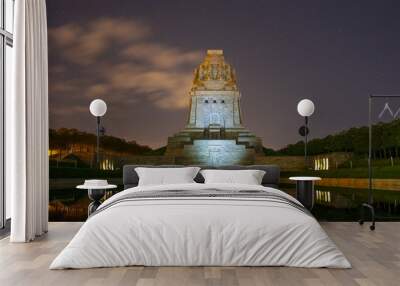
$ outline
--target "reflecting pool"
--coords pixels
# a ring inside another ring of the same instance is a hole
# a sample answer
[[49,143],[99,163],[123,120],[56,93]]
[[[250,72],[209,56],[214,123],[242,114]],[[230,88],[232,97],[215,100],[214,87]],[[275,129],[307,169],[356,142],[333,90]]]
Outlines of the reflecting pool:
[[[312,210],[312,212],[318,220],[339,221],[357,221],[360,217],[360,207],[362,203],[368,202],[368,190],[347,188],[323,187],[319,187],[315,186],[315,204]],[[393,220],[400,221],[400,191],[373,190],[373,197],[376,216],[376,220],[381,221]],[[295,195],[295,187],[285,187],[281,188],[291,195]],[[366,210],[366,217],[368,214]]]
[[[360,205],[368,200],[368,194],[367,190],[346,188],[322,187],[315,187],[315,204],[312,212],[317,219],[323,221],[357,221],[360,217]],[[87,218],[87,207],[90,202],[87,196],[87,191],[83,190],[77,190],[72,189],[50,190],[49,217],[49,221],[85,221]],[[376,219],[379,221],[387,221],[389,220],[400,221],[400,191],[374,190],[374,205],[376,212]],[[295,188],[291,185],[284,185],[280,188],[290,194],[295,196]],[[119,186],[117,191],[121,191],[123,186]],[[113,193],[108,193],[109,197]]]

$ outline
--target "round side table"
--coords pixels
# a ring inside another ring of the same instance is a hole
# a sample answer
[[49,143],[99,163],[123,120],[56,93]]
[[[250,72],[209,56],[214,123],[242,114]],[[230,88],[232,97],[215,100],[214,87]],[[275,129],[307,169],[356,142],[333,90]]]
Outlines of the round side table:
[[94,212],[98,209],[97,208],[101,205],[101,200],[105,194],[106,190],[110,189],[114,189],[118,187],[115,185],[107,184],[109,185],[99,186],[80,185],[75,188],[80,189],[87,189],[89,198],[92,202],[89,204],[88,209],[88,216],[89,216]]
[[299,177],[301,176],[297,177],[290,177],[289,179],[293,181],[296,181],[296,197],[306,208],[310,210],[313,208],[315,199],[314,200],[315,195],[314,188],[314,182],[322,179],[319,177],[309,177],[305,176]]

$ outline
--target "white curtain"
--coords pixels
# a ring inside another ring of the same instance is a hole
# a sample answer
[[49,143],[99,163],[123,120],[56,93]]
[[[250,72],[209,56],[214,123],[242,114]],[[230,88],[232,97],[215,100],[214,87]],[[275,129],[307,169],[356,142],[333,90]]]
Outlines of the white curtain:
[[11,231],[10,242],[27,242],[47,232],[48,227],[48,97],[47,26],[45,0],[17,0],[15,4],[14,71],[14,90],[10,97],[6,99],[7,110],[6,115],[6,165],[9,169],[6,174],[7,187],[11,187]]

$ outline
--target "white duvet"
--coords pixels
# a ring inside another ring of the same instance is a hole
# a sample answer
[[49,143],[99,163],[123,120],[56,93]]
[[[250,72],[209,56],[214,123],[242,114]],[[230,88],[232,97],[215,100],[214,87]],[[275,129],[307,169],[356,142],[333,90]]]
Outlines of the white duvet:
[[[72,240],[51,264],[50,269],[106,267],[135,265],[158,266],[278,266],[351,268],[350,264],[314,218],[290,205],[256,199],[210,198],[193,198],[182,199],[172,198],[153,199],[138,201],[125,201],[112,205],[90,218],[81,228]],[[103,203],[100,208],[106,206],[129,192],[136,192],[161,190],[202,190],[206,188],[216,188],[220,190],[263,190],[281,195],[295,201],[292,197],[276,189],[253,185],[223,184],[195,184],[189,184],[137,187],[129,189],[115,195]]]

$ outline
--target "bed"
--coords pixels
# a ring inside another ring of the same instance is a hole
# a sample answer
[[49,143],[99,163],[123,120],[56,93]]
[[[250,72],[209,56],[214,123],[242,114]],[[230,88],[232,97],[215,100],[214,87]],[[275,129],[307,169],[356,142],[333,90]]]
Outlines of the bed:
[[[260,185],[204,183],[204,179],[199,172],[193,183],[144,186],[138,186],[139,178],[135,170],[138,165],[126,165],[123,171],[123,181],[125,190],[106,200],[99,208],[84,224],[72,240],[50,265],[50,269],[108,267],[140,265],[149,266],[276,266],[350,268],[350,263],[327,235],[313,216],[299,202],[289,195],[277,189],[279,182],[279,167],[271,165],[242,166],[226,166],[219,169],[241,170],[245,169],[266,171]],[[205,166],[202,170],[214,168]]]

